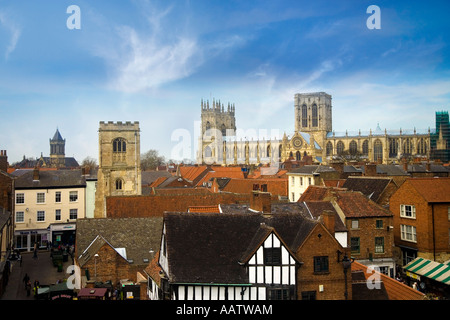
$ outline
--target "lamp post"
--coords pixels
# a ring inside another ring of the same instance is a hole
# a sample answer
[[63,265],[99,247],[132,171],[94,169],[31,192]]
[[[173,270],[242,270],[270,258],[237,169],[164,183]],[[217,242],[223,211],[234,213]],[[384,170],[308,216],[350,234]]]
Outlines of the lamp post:
[[344,291],[345,300],[348,300],[348,295],[347,278],[347,272],[348,270],[351,266],[352,261],[348,258],[346,254],[345,254],[342,260],[342,263],[344,271],[345,287],[345,293]]

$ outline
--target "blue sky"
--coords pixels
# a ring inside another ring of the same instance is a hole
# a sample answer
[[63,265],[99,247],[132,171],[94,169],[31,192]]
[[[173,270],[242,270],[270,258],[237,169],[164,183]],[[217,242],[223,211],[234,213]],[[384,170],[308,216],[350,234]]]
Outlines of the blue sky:
[[[98,129],[100,121],[139,121],[141,130],[141,153],[154,148],[167,158],[195,157],[201,99],[217,99],[226,104],[235,103],[237,128],[260,132],[294,132],[294,97],[296,93],[324,91],[333,96],[333,129],[337,132],[375,129],[377,125],[390,130],[435,127],[434,111],[448,110],[450,103],[450,25],[448,1],[257,1],[180,0],[172,1],[75,0],[67,1],[0,0],[0,149],[6,149],[11,163],[27,157],[49,156],[49,140],[58,127],[66,141],[66,156],[74,156],[80,163],[86,156],[98,158]],[[381,11],[381,29],[367,29],[366,22],[371,15],[365,12],[370,5],[377,5]],[[70,4],[80,7],[81,29],[69,29],[66,23],[71,14],[66,12]],[[173,154],[180,144],[180,131],[187,146],[192,146],[183,154]]]

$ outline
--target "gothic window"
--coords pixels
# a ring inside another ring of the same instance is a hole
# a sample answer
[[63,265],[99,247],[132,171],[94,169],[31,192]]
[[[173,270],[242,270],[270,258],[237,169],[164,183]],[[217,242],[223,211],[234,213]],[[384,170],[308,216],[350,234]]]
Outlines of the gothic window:
[[302,127],[306,127],[308,126],[307,121],[307,107],[308,106],[304,105],[302,107],[302,117],[301,115],[302,121]]
[[289,155],[290,158],[293,158],[293,155],[292,150]]
[[427,145],[426,141],[422,138],[419,140],[418,147],[418,154],[422,154],[423,155],[427,153]]
[[226,135],[226,128],[224,124],[222,124],[221,128],[222,136],[225,137]]
[[126,141],[122,138],[116,138],[113,142],[113,152],[126,152]]
[[350,155],[354,155],[353,156],[357,154],[357,143],[353,140],[352,140],[349,145],[349,149]]
[[397,156],[398,150],[398,140],[396,139],[389,139],[389,156],[390,158],[395,157]]
[[281,160],[282,152],[282,145],[280,144],[279,146],[278,155]]
[[299,151],[297,151],[296,154],[296,160],[299,161],[301,160],[301,155]]
[[266,152],[266,157],[270,157],[271,153],[271,148],[270,143],[267,147]]
[[410,138],[406,138],[403,143],[403,153],[407,155],[411,154],[412,152],[412,142]]
[[210,147],[208,145],[204,150],[205,157],[207,158],[212,157],[212,152]]
[[340,140],[337,144],[336,148],[338,156],[339,155],[341,155],[344,151],[344,143],[341,141]]
[[205,128],[206,132],[206,136],[209,136],[210,134],[211,125],[209,121],[207,121],[206,124]]
[[117,179],[115,183],[116,189],[117,190],[122,190],[123,186],[123,182],[122,179]]
[[362,154],[367,156],[369,152],[369,145],[368,140],[365,140],[362,145]]
[[329,141],[326,146],[326,154],[327,156],[331,156],[333,152],[333,147],[331,142]]
[[318,113],[317,106],[315,103],[312,107],[312,127],[318,127]]
[[382,160],[383,158],[383,148],[382,143],[378,138],[374,143],[374,161]]

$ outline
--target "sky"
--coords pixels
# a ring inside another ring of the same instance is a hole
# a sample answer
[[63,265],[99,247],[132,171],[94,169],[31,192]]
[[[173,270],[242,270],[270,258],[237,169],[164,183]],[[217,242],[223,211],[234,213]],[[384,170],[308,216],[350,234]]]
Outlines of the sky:
[[[378,125],[389,130],[435,128],[435,111],[448,111],[450,104],[450,1],[350,1],[250,0],[246,1],[216,0],[170,0],[158,1],[130,0],[57,0],[0,0],[0,150],[6,150],[10,164],[28,157],[50,156],[49,142],[57,128],[66,140],[66,156],[75,158],[81,163],[87,156],[98,160],[98,130],[100,121],[139,121],[141,133],[141,154],[153,148],[167,159],[195,158],[202,100],[219,100],[227,106],[228,102],[235,104],[237,128],[255,131],[260,136],[294,132],[294,97],[295,93],[324,92],[332,95],[333,115],[333,130],[337,132],[374,130]],[[379,14],[367,8],[376,4]]]

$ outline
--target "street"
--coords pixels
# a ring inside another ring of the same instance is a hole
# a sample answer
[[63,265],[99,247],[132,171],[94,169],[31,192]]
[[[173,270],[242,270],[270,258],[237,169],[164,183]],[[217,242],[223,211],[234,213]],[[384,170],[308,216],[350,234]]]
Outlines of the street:
[[37,255],[37,258],[33,258],[33,252],[22,252],[22,261],[21,266],[19,260],[12,261],[12,269],[6,289],[0,300],[34,300],[33,290],[28,298],[23,279],[26,273],[29,275],[32,286],[35,281],[39,281],[40,285],[49,285],[56,284],[58,280],[60,281],[69,277],[66,273],[67,267],[72,264],[72,260],[69,255],[68,261],[63,263],[63,268],[62,272],[58,272],[57,268],[53,266],[53,265],[49,250],[40,250]]

